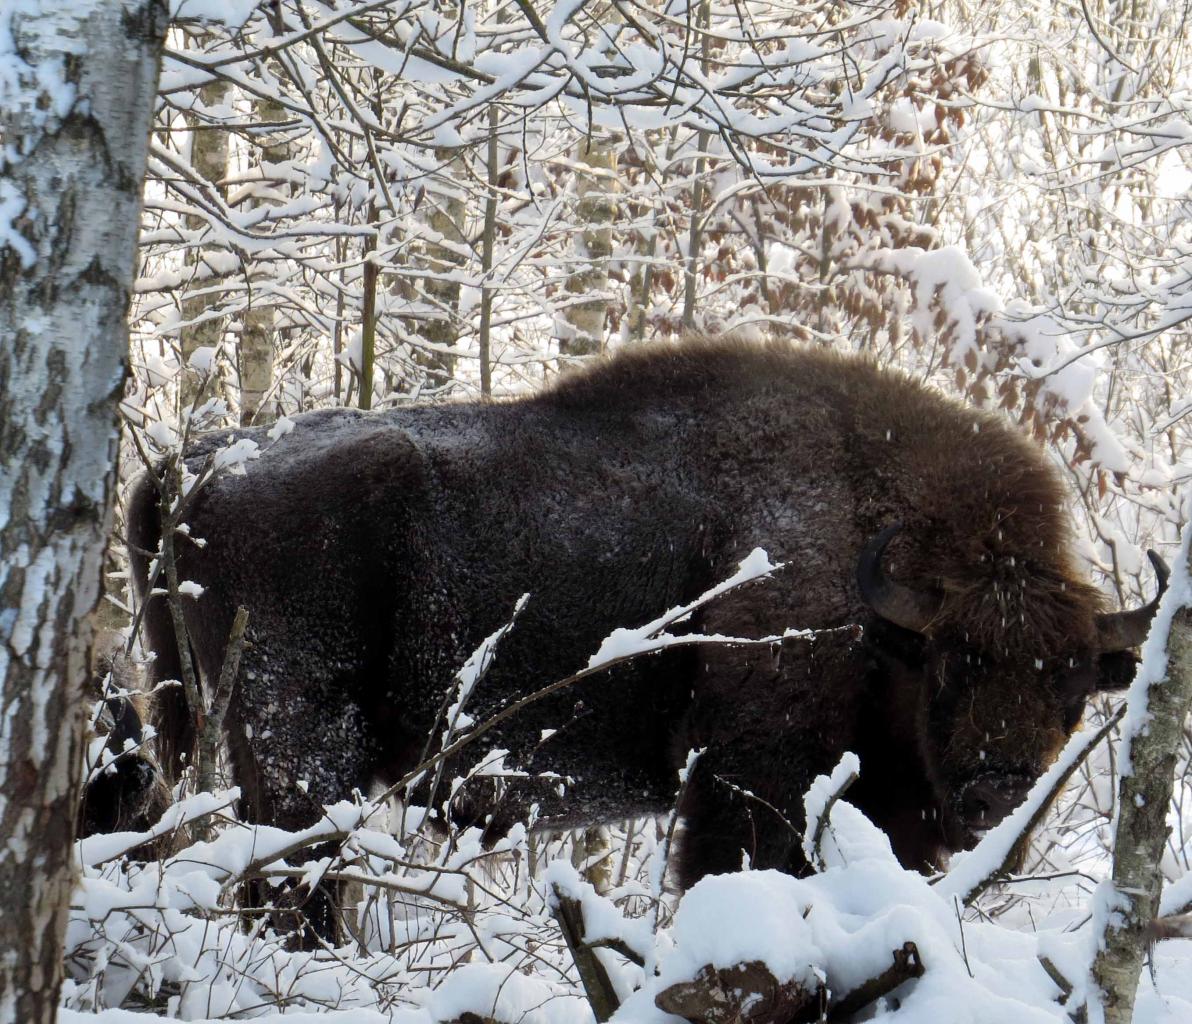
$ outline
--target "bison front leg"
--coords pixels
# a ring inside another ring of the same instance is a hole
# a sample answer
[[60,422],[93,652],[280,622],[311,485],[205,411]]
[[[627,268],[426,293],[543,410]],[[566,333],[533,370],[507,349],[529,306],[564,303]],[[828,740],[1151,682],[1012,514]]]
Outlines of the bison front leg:
[[[318,823],[327,805],[346,800],[369,785],[375,760],[374,747],[353,692],[351,679],[319,679],[274,657],[257,641],[242,673],[240,690],[228,719],[228,741],[235,778],[241,789],[241,817],[250,823],[271,825],[297,832]],[[303,945],[314,945],[318,936],[333,942],[339,933],[338,892],[325,887],[310,893],[285,885],[274,893],[277,926],[301,931]],[[310,848],[289,859],[296,866],[337,852],[324,846]],[[257,885],[249,897],[255,905],[263,906],[268,897],[264,885]]]
[[[807,868],[802,854],[803,796],[816,775],[831,770],[843,752],[852,748],[855,738],[856,673],[826,672],[824,665],[850,664],[850,638],[836,634],[819,636],[814,644],[797,637],[771,647],[716,647],[702,653],[693,703],[680,746],[706,749],[694,768],[680,812],[686,827],[679,851],[680,879],[685,889],[706,874],[738,870],[744,865],[801,874]],[[774,631],[775,614],[763,587],[731,604],[708,611],[700,625],[702,632],[758,636]],[[777,617],[777,621],[801,622],[798,610]]]
[[801,865],[798,819],[793,822],[781,794],[769,792],[769,797],[778,797],[779,803],[750,787],[752,762],[742,764],[739,752],[709,747],[698,759],[687,784],[679,811],[683,824],[678,850],[678,879],[685,891],[706,875],[737,871],[746,868],[797,871]]

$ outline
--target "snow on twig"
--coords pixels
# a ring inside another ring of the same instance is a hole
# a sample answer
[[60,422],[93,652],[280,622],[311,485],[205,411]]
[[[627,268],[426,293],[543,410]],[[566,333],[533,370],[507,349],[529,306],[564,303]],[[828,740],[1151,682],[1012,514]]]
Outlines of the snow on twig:
[[96,834],[77,841],[76,848],[80,864],[86,867],[95,867],[119,858],[138,848],[175,833],[186,826],[230,809],[241,794],[238,787],[219,793],[201,792],[185,798],[169,807],[155,825],[145,831]]
[[824,832],[828,828],[832,808],[858,778],[860,774],[860,761],[856,754],[846,751],[829,776],[818,775],[804,797],[804,818],[803,853],[807,863],[818,870],[823,868],[823,859],[820,850]]

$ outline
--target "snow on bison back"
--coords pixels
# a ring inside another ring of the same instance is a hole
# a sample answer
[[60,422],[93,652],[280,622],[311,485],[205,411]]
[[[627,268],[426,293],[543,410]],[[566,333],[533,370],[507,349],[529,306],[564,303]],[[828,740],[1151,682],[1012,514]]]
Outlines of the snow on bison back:
[[[452,813],[503,830],[538,804],[541,822],[562,825],[663,811],[674,798],[677,770],[690,747],[706,747],[685,793],[681,883],[743,864],[800,871],[801,794],[848,749],[859,754],[863,773],[849,798],[886,830],[902,863],[924,869],[1003,817],[1057,753],[1093,690],[1125,685],[1153,606],[1113,615],[1077,570],[1063,485],[1042,452],[1005,423],[865,361],[817,350],[706,340],[636,349],[566,376],[542,394],[510,401],[410,407],[370,414],[341,410],[306,414],[275,444],[260,429],[213,433],[186,453],[192,471],[233,438],[253,438],[263,449],[242,475],[222,473],[198,497],[179,545],[179,576],[205,588],[184,610],[205,679],[217,679],[235,607],[249,610],[248,644],[225,725],[244,817],[297,830],[315,821],[323,804],[400,775],[416,762],[455,673],[479,642],[506,621],[520,594],[532,597],[467,706],[475,720],[582,666],[615,627],[641,624],[703,592],[758,546],[786,568],[705,607],[689,625],[695,631],[759,637],[792,628],[864,627],[765,648],[690,647],[635,661],[529,706],[486,737],[529,777],[512,782],[496,805],[474,784],[456,792]],[[145,478],[130,503],[129,532],[140,579],[160,539],[154,486]],[[180,688],[170,688],[162,709],[163,763],[173,772],[194,741]],[[179,677],[166,602],[152,599],[145,622],[161,678]],[[449,767],[447,779],[475,761],[476,750]]]

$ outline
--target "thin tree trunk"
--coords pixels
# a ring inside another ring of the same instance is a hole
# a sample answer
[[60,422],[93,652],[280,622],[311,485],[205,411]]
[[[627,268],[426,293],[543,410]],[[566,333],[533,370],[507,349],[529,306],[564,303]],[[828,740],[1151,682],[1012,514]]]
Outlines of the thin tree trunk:
[[[589,355],[599,353],[603,347],[608,304],[608,262],[612,252],[612,224],[616,213],[615,188],[617,153],[615,142],[611,138],[592,135],[580,145],[576,161],[584,169],[577,171],[577,189],[579,197],[575,213],[580,228],[574,254],[581,265],[567,277],[564,294],[566,302],[555,321],[560,353],[568,355]],[[584,297],[576,302],[571,296]]]
[[425,247],[426,268],[431,274],[423,283],[424,294],[438,313],[425,322],[420,334],[435,347],[415,352],[417,360],[430,371],[432,385],[441,386],[454,377],[455,357],[442,349],[455,347],[459,337],[459,307],[461,284],[452,274],[468,260],[463,250],[469,245],[465,229],[466,211],[465,194],[459,182],[464,170],[461,156],[445,148],[435,152],[441,166],[433,197],[428,197],[432,205],[428,219],[429,225],[442,241],[429,241]]
[[168,10],[163,0],[107,0],[84,5],[46,4],[35,16],[9,4],[0,16],[0,29],[23,62],[20,78],[6,84],[0,104],[0,134],[5,140],[1,177],[8,211],[0,237],[0,485],[0,865],[0,1019],[43,1024],[55,1020],[62,975],[62,942],[75,875],[72,850],[80,780],[89,617],[100,595],[100,567],[112,509],[117,432],[116,409],[125,377],[126,325],[149,131]]
[[[649,324],[648,319],[653,297],[658,241],[666,229],[663,222],[665,207],[656,200],[653,205],[651,227],[646,238],[639,232],[634,245],[636,253],[643,258],[633,273],[630,282],[627,339],[632,342],[644,342]],[[677,140],[677,129],[672,128],[667,133],[662,160],[655,159],[653,142],[642,147],[646,173],[657,182],[659,195],[665,196],[670,170],[671,160]]]
[[[608,283],[608,266],[613,250],[613,224],[617,214],[617,181],[618,149],[616,139],[605,130],[597,130],[589,117],[588,134],[578,145],[576,156],[577,227],[574,249],[576,268],[567,277],[562,297],[563,303],[555,318],[555,331],[560,354],[582,356],[597,354],[603,350],[609,302]],[[598,37],[589,44],[607,55],[614,52],[617,29],[623,24],[623,15],[614,3],[588,4]]]
[[[1112,892],[1101,895],[1112,903],[1092,972],[1101,992],[1106,1024],[1131,1024],[1135,997],[1148,941],[1147,930],[1158,913],[1162,882],[1160,863],[1168,836],[1167,817],[1174,785],[1174,773],[1186,718],[1192,707],[1192,606],[1182,605],[1171,620],[1166,645],[1167,662],[1158,679],[1140,691],[1137,685],[1131,690],[1128,723],[1119,752],[1122,766],[1113,857]],[[1181,567],[1177,568],[1168,602],[1180,594],[1188,595],[1186,573],[1192,571],[1189,549],[1192,528],[1185,528]],[[1161,612],[1151,629],[1167,629]],[[1144,707],[1135,706],[1141,697]]]
[[654,277],[654,261],[657,255],[658,237],[658,213],[654,211],[654,227],[649,233],[648,239],[639,234],[635,246],[635,251],[642,258],[640,264],[634,269],[630,284],[630,307],[627,314],[628,326],[628,340],[635,342],[645,341]]
[[[245,314],[239,352],[240,412],[241,426],[271,423],[274,418],[274,403],[263,405],[272,385],[275,344],[275,312],[272,304],[254,293],[252,304]],[[260,123],[278,123],[287,120],[285,108],[274,99],[262,98],[256,101],[257,116]],[[284,139],[262,147],[261,162],[276,165],[289,161],[291,155],[289,143]],[[273,184],[269,190],[285,194],[289,188],[282,184]],[[267,181],[269,172],[266,167],[264,174]]]
[[580,871],[582,876],[599,894],[604,895],[610,891],[612,880],[612,851],[610,830],[605,826],[594,825],[577,831],[572,853],[572,864]]
[[[342,397],[342,374],[343,366],[340,357],[343,347],[343,323],[345,306],[344,295],[347,286],[344,265],[347,249],[344,236],[337,236],[334,241],[336,263],[341,267],[337,273],[338,285],[335,302],[335,318],[332,333],[333,377],[333,392],[336,405],[344,404]],[[336,202],[334,221],[340,223],[342,203]]]
[[499,111],[494,102],[488,111],[489,131],[486,158],[486,180],[488,191],[485,206],[482,239],[482,279],[481,308],[478,349],[481,391],[483,397],[491,396],[491,325],[493,300],[492,275],[494,263],[497,205],[497,187],[500,173],[498,145]]
[[[224,187],[219,184],[227,177],[229,145],[228,132],[222,128],[210,126],[200,119],[190,116],[191,142],[190,164],[198,177],[200,186],[222,194]],[[218,349],[225,326],[223,317],[212,317],[182,328],[179,337],[180,352],[184,365],[197,349],[204,347]],[[196,374],[185,372],[180,377],[179,403],[181,411],[189,410],[215,393],[218,379],[216,374]],[[227,101],[231,86],[226,80],[215,80],[199,88],[199,99],[204,108],[220,107]],[[219,301],[213,292],[185,298],[182,304],[183,317],[188,321],[199,319]],[[198,269],[204,265],[206,249],[200,247],[187,253],[188,261]],[[185,221],[188,230],[199,231],[208,226],[202,217],[186,216]],[[203,290],[215,283],[199,280],[195,282],[196,289]]]
[[[688,243],[688,250],[685,262],[685,277],[682,323],[684,329],[691,330],[695,327],[695,307],[697,296],[699,256],[703,241],[703,224],[701,212],[705,202],[706,188],[704,180],[707,162],[705,155],[712,137],[708,131],[700,131],[697,135],[698,154],[695,161]],[[710,23],[710,2],[703,0],[697,12],[698,25],[701,30],[702,69],[704,76],[708,74],[708,56],[710,41],[708,30]]]
[[[378,277],[378,268],[374,258],[377,242],[375,234],[366,240],[364,247],[364,261],[362,267],[362,304],[361,349],[359,373],[359,408],[366,411],[372,407],[376,328],[376,300]],[[371,225],[376,226],[378,217],[375,203],[370,203],[368,209],[368,220]]]
[[628,341],[640,342],[645,340],[648,324],[649,300],[653,287],[653,260],[656,256],[657,244],[657,237],[652,235],[648,242],[643,240],[638,251],[645,257],[631,284],[631,306],[628,317]]

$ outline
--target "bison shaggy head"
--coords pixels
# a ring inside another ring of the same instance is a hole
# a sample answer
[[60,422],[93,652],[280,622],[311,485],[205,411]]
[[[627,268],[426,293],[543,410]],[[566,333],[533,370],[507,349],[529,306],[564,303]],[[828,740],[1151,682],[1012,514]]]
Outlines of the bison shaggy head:
[[962,585],[953,580],[931,590],[915,589],[890,579],[881,565],[885,549],[902,525],[896,523],[873,538],[860,553],[856,576],[863,599],[884,623],[912,633],[915,639],[902,645],[901,671],[895,672],[897,700],[911,702],[912,728],[938,822],[941,847],[964,849],[1016,807],[1051,763],[1079,723],[1088,699],[1096,692],[1128,686],[1137,663],[1131,649],[1141,645],[1167,581],[1168,568],[1155,552],[1148,553],[1159,581],[1159,596],[1143,608],[1115,614],[1102,613],[1100,597],[1088,584],[1056,574],[1046,566],[1024,566]]

